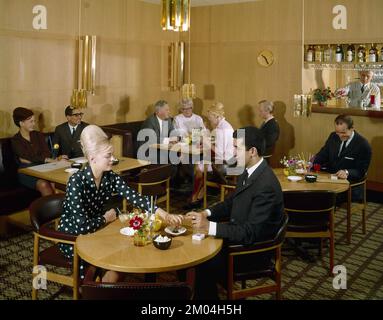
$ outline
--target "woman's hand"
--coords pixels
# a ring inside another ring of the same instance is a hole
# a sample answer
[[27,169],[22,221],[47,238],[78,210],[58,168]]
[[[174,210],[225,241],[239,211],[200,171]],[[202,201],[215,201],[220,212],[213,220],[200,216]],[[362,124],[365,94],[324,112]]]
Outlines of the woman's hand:
[[103,215],[106,221],[106,223],[108,223],[114,221],[116,218],[116,211],[113,209],[109,209],[111,210],[105,211],[107,212]]
[[184,218],[182,215],[169,214],[169,213],[165,211],[160,208],[158,208],[156,212],[156,214],[158,214],[162,221],[166,223],[168,225],[182,225]]

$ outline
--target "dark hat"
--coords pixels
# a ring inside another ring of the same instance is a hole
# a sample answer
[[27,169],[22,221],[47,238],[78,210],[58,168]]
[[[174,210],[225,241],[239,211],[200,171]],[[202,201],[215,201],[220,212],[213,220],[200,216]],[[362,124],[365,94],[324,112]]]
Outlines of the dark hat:
[[26,108],[20,107],[18,107],[14,109],[13,114],[13,119],[16,126],[20,127],[19,121],[23,121],[33,116],[34,114],[32,110]]
[[69,105],[69,106],[66,107],[65,112],[65,116],[71,116],[73,112],[73,111],[75,108]]

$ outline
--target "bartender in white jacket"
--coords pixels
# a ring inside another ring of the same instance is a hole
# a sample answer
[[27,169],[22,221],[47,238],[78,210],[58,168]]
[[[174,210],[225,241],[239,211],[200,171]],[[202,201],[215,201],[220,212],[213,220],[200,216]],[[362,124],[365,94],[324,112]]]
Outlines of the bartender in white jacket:
[[[360,77],[360,81],[351,82],[343,88],[339,88],[335,93],[335,97],[348,97],[348,103],[350,107],[356,107],[360,108],[369,107],[380,108],[381,104],[381,99],[380,88],[375,84],[370,82],[375,74],[369,70],[364,70],[359,72]],[[375,96],[373,105],[371,103],[371,97],[373,95]]]

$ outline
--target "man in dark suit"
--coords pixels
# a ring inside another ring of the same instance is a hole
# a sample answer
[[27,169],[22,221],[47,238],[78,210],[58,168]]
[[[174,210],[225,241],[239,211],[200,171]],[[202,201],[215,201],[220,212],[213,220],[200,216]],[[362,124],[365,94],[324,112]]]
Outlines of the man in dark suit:
[[[246,169],[240,177],[233,195],[222,202],[201,212],[191,212],[186,215],[192,219],[193,227],[195,231],[222,238],[228,243],[248,245],[256,242],[274,238],[282,223],[284,212],[282,191],[278,179],[262,157],[265,150],[265,140],[260,130],[254,127],[246,127],[242,136],[238,135],[238,130],[233,133],[234,153],[238,163],[244,163]],[[227,255],[224,248],[216,257],[196,268],[196,299],[213,299],[217,298],[216,282],[226,278]],[[266,263],[270,263],[270,255],[248,260],[240,264],[252,268],[258,266],[262,266]],[[229,220],[229,223],[222,223],[221,220]]]
[[[367,173],[368,168],[371,160],[371,148],[367,140],[354,130],[352,117],[348,115],[341,114],[335,118],[335,131],[331,133],[324,145],[315,157],[314,164],[320,164],[322,169],[334,174],[340,179],[347,179],[350,181],[357,181],[363,179]],[[358,201],[363,197],[362,188],[353,188],[352,193],[352,201]]]
[[[174,132],[175,134],[172,118],[170,118],[170,110],[169,106],[167,102],[163,100],[159,100],[154,104],[155,109],[155,113],[148,117],[143,123],[140,131],[137,138],[139,146],[137,154],[137,159],[144,159],[148,157],[149,147],[150,144],[161,143],[168,143],[171,138],[171,133]],[[168,163],[168,152],[158,152],[160,151],[152,152],[154,156],[149,156],[151,162],[156,164],[161,163]]]
[[53,139],[53,144],[59,146],[57,155],[61,155],[63,159],[64,158],[73,158],[82,157],[83,154],[79,140],[82,131],[88,124],[82,121],[83,112],[70,106],[67,106],[65,110],[65,115],[67,119],[67,122],[61,124],[56,127]]

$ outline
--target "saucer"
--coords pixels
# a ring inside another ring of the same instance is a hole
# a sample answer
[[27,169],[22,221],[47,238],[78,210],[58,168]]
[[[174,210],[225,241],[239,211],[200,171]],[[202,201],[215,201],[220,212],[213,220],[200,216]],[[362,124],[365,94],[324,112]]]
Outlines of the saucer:
[[173,232],[174,227],[169,227],[169,226],[164,229],[166,233],[171,234],[169,235],[177,236],[182,234],[186,232],[187,229],[184,227],[178,227],[178,232]]
[[295,181],[293,182],[297,181],[302,180],[302,177],[298,176],[288,176],[287,179],[291,181]]
[[120,233],[123,235],[129,236],[133,236],[135,232],[135,230],[133,228],[129,227],[125,227],[121,229],[120,228]]

